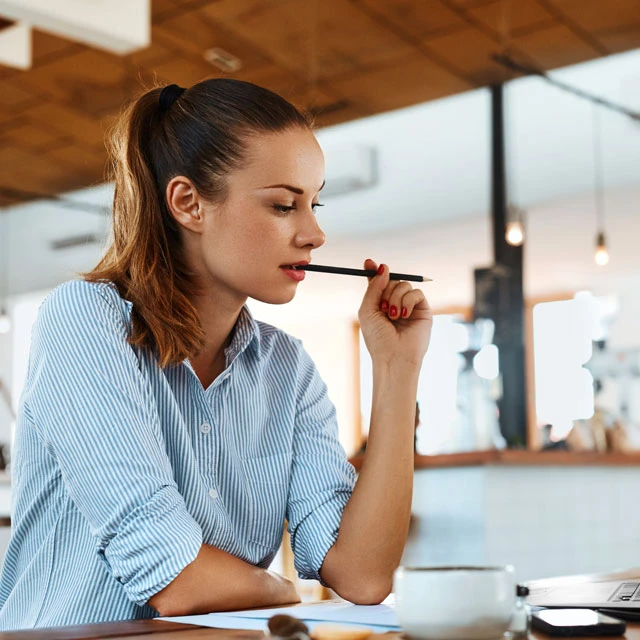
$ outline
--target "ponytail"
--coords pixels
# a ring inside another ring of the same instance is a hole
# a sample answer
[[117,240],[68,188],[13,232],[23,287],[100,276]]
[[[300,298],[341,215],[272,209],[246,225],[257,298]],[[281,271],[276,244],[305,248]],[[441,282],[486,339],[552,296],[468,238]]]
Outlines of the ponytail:
[[158,104],[160,89],[154,89],[142,96],[138,101],[127,108],[111,133],[108,145],[110,160],[109,174],[116,184],[112,213],[112,242],[96,268],[83,276],[88,281],[112,281],[121,296],[132,303],[132,328],[129,341],[134,346],[150,348],[155,351],[161,367],[177,364],[200,349],[204,341],[204,335],[197,312],[188,296],[195,288],[180,255],[180,238],[177,225],[164,202],[148,159],[147,143],[162,114]]

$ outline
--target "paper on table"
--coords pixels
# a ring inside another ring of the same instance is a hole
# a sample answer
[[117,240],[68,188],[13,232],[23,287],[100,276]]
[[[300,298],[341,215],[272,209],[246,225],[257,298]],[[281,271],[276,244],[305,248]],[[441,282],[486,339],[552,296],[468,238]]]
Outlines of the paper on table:
[[166,617],[156,618],[159,620],[187,624],[191,624],[206,627],[213,627],[223,629],[266,630],[266,621],[259,619],[251,619],[234,617],[224,614],[203,614],[199,615],[172,617]]
[[167,618],[161,618],[164,620],[211,627],[244,629],[264,629],[269,618],[277,613],[291,615],[303,620],[312,630],[318,623],[326,623],[353,624],[370,627],[379,632],[399,630],[397,619],[394,608],[385,604],[369,606],[361,606],[339,601],[328,601],[316,604],[255,610],[215,613],[204,615]]
[[355,605],[340,601],[327,601],[315,604],[257,610],[238,611],[226,615],[231,615],[235,617],[267,619],[277,613],[281,613],[294,616],[302,620],[372,625],[397,627],[397,618],[394,608],[385,604],[366,606]]

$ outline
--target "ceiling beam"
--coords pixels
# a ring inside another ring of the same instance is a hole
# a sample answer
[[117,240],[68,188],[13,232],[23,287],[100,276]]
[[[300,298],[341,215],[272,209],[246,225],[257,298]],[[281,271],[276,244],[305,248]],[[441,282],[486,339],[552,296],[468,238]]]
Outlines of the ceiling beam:
[[10,26],[0,31],[0,64],[20,69],[30,69],[32,62],[32,40],[30,27],[24,24],[19,23]]
[[150,0],[94,0],[90,2],[80,0],[0,0],[0,16],[26,23],[37,29],[121,55],[124,55],[149,46],[151,25]]

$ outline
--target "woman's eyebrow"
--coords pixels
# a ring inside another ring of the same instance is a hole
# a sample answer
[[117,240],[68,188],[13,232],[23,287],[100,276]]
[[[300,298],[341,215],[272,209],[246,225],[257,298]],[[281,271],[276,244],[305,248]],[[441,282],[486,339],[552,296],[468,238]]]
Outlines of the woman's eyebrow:
[[[299,195],[304,195],[304,190],[300,188],[285,184],[274,184],[276,185],[271,185],[263,187],[265,189],[269,189],[282,188],[290,191]],[[325,185],[325,181],[324,180],[321,186],[318,191],[322,190]]]

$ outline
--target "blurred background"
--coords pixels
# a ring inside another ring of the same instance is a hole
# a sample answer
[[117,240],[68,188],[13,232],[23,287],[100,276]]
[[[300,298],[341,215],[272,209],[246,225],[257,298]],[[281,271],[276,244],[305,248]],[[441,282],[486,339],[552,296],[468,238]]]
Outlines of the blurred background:
[[[433,337],[420,379],[414,519],[405,561],[418,563],[513,562],[522,579],[640,564],[640,519],[628,508],[640,488],[635,467],[640,463],[640,254],[640,0],[93,0],[0,0],[0,448],[5,491],[0,493],[0,515],[9,516],[12,427],[27,365],[30,329],[41,301],[51,289],[97,263],[108,237],[112,186],[105,181],[105,134],[126,100],[157,84],[191,85],[207,77],[235,77],[266,86],[314,114],[326,160],[326,182],[319,219],[328,241],[313,257],[317,263],[359,268],[366,257],[385,262],[394,270],[434,278],[423,287],[436,313]],[[254,315],[301,338],[321,371],[338,412],[341,441],[351,456],[366,438],[370,403],[370,362],[358,331],[357,312],[365,284],[360,279],[309,273],[294,302],[279,308],[249,302]],[[290,567],[285,548],[282,568]]]

